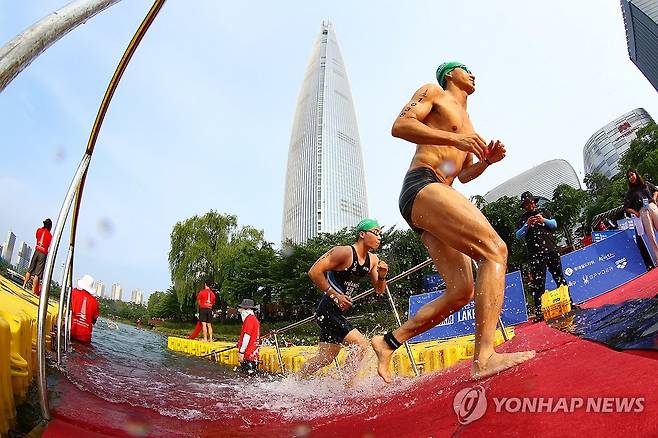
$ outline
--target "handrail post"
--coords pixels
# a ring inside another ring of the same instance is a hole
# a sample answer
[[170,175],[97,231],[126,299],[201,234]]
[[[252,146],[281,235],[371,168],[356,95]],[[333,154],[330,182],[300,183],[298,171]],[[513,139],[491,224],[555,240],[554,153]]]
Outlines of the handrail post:
[[77,169],[59,213],[46,261],[43,277],[43,288],[40,296],[37,333],[37,379],[42,415],[45,420],[51,420],[47,390],[47,385],[45,347],[45,327],[50,286],[55,262],[65,223],[75,194],[86,170],[90,162],[91,157],[89,154],[85,154]]
[[68,282],[69,266],[71,262],[73,248],[70,245],[68,252],[62,275],[58,313],[57,322],[57,365],[59,366],[61,363],[62,341],[62,318],[66,292],[68,288]]
[[67,266],[68,272],[67,278],[68,282],[67,287],[67,292],[65,304],[64,340],[64,351],[67,352],[70,350],[70,310],[72,295],[72,291],[73,287],[72,280],[73,274],[72,265],[74,249],[71,245],[71,263]]
[[[394,301],[391,292],[386,284],[386,293],[393,312],[397,323],[399,328],[402,324],[402,323]],[[406,340],[404,343],[413,370],[417,378],[420,374],[415,361],[411,347]]]
[[498,323],[501,329],[503,338],[506,343],[509,339],[509,338],[506,332],[506,329],[501,316],[499,316],[498,321]]
[[281,372],[285,374],[285,369],[284,364],[282,358],[281,352],[279,347],[277,335],[277,331],[274,331],[273,336],[274,334],[275,347],[277,354],[279,364]]

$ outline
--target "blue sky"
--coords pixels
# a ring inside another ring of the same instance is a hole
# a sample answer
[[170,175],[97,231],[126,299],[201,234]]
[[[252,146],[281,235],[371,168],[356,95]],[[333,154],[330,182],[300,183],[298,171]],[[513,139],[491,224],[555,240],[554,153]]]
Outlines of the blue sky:
[[[390,125],[416,88],[432,80],[439,62],[456,59],[465,62],[477,76],[477,91],[469,100],[469,111],[476,130],[487,139],[499,138],[507,145],[508,157],[469,185],[455,185],[466,195],[482,194],[512,176],[549,159],[566,158],[583,178],[582,146],[593,132],[623,113],[640,106],[657,118],[658,100],[656,92],[628,58],[621,11],[618,1],[541,2],[503,1],[439,2],[435,1],[225,2],[201,1],[168,1],[134,56],[113,99],[99,137],[86,186],[75,263],[76,278],[88,272],[108,285],[122,283],[126,300],[134,287],[147,293],[168,288],[170,281],[167,260],[170,231],[176,222],[212,209],[237,215],[240,223],[263,229],[267,239],[279,245],[286,159],[296,100],[310,52],[324,18],[333,21],[352,88],[363,149],[370,210],[384,224],[406,227],[396,207],[399,189],[414,147],[390,136]],[[46,216],[56,217],[75,168],[81,158],[102,96],[121,54],[152,3],[140,0],[124,0],[77,28],[47,50],[0,94],[0,202],[0,236],[3,241],[9,229],[33,246],[34,230]],[[44,0],[37,2],[3,2],[0,18],[1,45],[35,22],[67,2]]]

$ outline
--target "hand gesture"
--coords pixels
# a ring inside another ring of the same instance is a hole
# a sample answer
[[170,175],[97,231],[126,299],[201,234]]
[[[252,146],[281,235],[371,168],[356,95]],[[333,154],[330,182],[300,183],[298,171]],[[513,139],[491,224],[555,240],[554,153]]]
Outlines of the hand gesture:
[[459,149],[463,151],[469,152],[474,154],[478,157],[479,161],[484,161],[487,153],[487,145],[483,138],[475,132],[471,134],[456,134],[456,140],[454,146]]
[[501,141],[497,140],[489,143],[487,152],[485,157],[489,162],[493,163],[501,161],[505,157],[506,153],[505,145]]
[[388,267],[387,263],[382,260],[379,260],[378,263],[377,268],[378,280],[384,280],[388,272]]
[[544,218],[541,214],[538,214],[534,216],[535,218],[535,223],[544,224],[545,219]]
[[345,310],[349,309],[352,305],[352,299],[347,296],[343,294],[337,293],[335,294],[333,299],[336,304],[341,310]]

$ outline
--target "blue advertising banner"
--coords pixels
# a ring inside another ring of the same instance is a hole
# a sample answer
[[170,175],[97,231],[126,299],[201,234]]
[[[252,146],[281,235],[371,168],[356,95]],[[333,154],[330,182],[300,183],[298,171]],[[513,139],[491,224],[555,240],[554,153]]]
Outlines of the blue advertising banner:
[[442,278],[438,273],[434,273],[425,276],[423,280],[423,284],[422,291],[424,293],[433,292],[443,288],[445,288],[445,282]]
[[621,231],[617,230],[608,230],[606,231],[594,231],[591,233],[592,237],[592,242],[595,243],[599,242]]
[[[658,266],[657,264],[658,260],[656,260],[656,257],[651,244],[646,234],[646,233],[642,235],[642,237],[643,241],[648,252],[650,256],[654,266]],[[658,232],[654,233],[658,242]]]
[[[431,329],[409,340],[412,343],[448,338],[473,334],[475,325],[475,315],[474,300],[464,307],[451,315],[438,325]],[[515,325],[528,320],[525,297],[520,271],[516,271],[506,275],[505,296],[501,318],[505,325]],[[416,295],[409,297],[409,317],[413,316],[423,305],[439,297],[444,291],[437,291]]]
[[[646,267],[636,242],[635,229],[630,229],[613,234],[606,239],[565,255],[561,257],[564,276],[567,281],[572,299],[575,303],[580,303],[609,291],[633,279],[646,272]],[[556,285],[551,275],[547,272],[546,290],[555,289]]]

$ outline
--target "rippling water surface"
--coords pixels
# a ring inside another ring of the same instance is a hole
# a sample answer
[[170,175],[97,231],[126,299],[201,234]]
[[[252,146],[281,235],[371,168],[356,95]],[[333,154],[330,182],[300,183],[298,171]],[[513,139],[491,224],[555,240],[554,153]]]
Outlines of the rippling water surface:
[[[64,375],[77,387],[112,403],[124,403],[149,409],[166,416],[187,420],[218,420],[246,425],[265,424],[271,421],[311,421],[324,423],[341,416],[377,410],[377,406],[408,390],[412,384],[411,379],[404,379],[382,391],[384,385],[378,376],[372,375],[364,378],[348,390],[336,376],[318,377],[302,383],[291,377],[261,375],[249,378],[221,365],[167,350],[165,337],[123,324],[114,325],[101,318],[94,329],[93,342],[90,346],[75,344],[76,351],[65,357]],[[412,404],[417,401],[411,392],[408,403]]]

